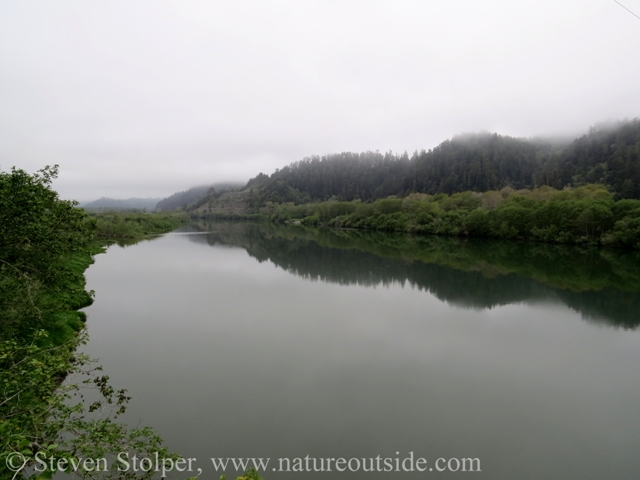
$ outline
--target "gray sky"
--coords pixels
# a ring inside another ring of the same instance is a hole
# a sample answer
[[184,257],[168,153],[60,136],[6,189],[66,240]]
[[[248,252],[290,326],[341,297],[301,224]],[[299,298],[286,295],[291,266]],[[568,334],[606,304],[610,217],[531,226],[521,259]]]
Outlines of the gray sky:
[[[165,1],[58,1],[2,0],[0,4],[0,167],[5,171],[14,165],[32,172],[47,164],[60,163],[61,175],[55,186],[65,198],[88,200],[100,197],[165,196],[194,185],[227,180],[245,180],[310,155],[345,151],[429,149],[457,133],[484,130],[519,136],[580,133],[596,122],[640,116],[640,20],[611,0],[431,0]],[[640,15],[640,0],[621,0],[622,4]]]

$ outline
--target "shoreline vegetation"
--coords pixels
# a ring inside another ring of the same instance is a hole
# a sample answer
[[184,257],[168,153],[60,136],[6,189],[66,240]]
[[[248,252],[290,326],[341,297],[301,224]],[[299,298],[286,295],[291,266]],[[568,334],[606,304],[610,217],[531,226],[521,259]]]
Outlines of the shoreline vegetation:
[[[124,390],[115,390],[96,363],[76,350],[88,340],[85,326],[86,314],[79,310],[92,304],[94,292],[86,292],[84,272],[93,262],[93,257],[111,243],[136,241],[173,230],[189,219],[185,215],[170,213],[157,214],[105,213],[90,215],[78,208],[76,202],[61,200],[50,187],[58,172],[57,166],[47,167],[32,175],[18,169],[0,174],[0,478],[26,478],[37,453],[40,459],[63,459],[69,466],[71,459],[102,457],[120,452],[129,452],[140,457],[180,458],[165,448],[162,439],[148,427],[130,428],[116,420],[125,412],[129,398]],[[150,478],[153,472],[107,472],[100,478]],[[81,478],[94,478],[96,472],[84,471],[82,467],[74,473]],[[21,469],[9,468],[17,455],[26,460]],[[50,478],[58,471],[38,472],[37,478]],[[96,391],[90,403],[83,395],[87,388]]]
[[181,225],[190,221],[190,217],[184,213],[178,212],[159,212],[147,213],[115,212],[93,213],[89,212],[89,217],[96,220],[96,224],[95,239],[101,242],[110,242],[122,240],[137,240],[152,236],[166,233],[176,229]]
[[304,204],[268,202],[258,213],[244,215],[232,212],[228,214],[206,214],[191,212],[192,219],[225,219],[264,220],[275,223],[280,223],[387,231],[458,237],[470,237],[532,241],[548,243],[582,245],[632,249],[640,249],[640,200],[628,199],[614,200],[614,195],[601,185],[586,185],[572,189],[557,190],[547,186],[531,190],[517,190],[507,187],[497,191],[429,195],[413,193],[403,198],[390,197],[367,203],[357,200],[342,202],[334,200]]

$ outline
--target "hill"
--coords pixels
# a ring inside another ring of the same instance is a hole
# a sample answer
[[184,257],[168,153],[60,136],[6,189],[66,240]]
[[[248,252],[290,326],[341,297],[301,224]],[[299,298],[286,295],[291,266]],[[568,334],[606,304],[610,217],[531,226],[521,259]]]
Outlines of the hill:
[[549,186],[558,189],[596,183],[606,185],[616,199],[640,199],[640,119],[620,122],[596,125],[581,137],[563,142],[540,139],[517,138],[488,133],[460,135],[445,141],[432,150],[400,155],[376,152],[355,153],[347,152],[323,156],[312,156],[291,164],[269,175],[262,173],[250,180],[244,189],[231,195],[218,193],[202,197],[188,209],[198,214],[222,214],[225,210],[225,204],[233,205],[233,213],[249,213],[257,211],[269,202],[299,204],[331,200],[350,201],[358,199],[366,203],[391,196],[404,197],[412,193],[435,194],[451,194],[468,191],[483,192],[500,190],[507,187],[517,190]]
[[629,121],[598,124],[590,128],[588,133],[572,142],[560,155],[551,157],[542,167],[537,174],[536,182],[541,185],[548,185],[558,189],[568,184],[575,187],[591,183],[605,184],[620,198],[640,199],[640,118]]
[[168,197],[157,202],[156,209],[161,211],[174,210],[180,208],[185,208],[200,198],[209,193],[214,194],[223,192],[233,188],[243,187],[243,184],[231,182],[220,182],[210,185],[193,187],[185,191],[175,193]]
[[86,210],[101,211],[139,210],[155,210],[157,202],[161,199],[157,198],[140,198],[118,199],[103,197],[101,199],[79,205]]

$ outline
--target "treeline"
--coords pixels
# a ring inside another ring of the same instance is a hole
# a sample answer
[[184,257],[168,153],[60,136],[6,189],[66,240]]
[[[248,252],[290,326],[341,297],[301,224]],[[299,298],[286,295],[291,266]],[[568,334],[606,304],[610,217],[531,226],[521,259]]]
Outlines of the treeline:
[[530,140],[485,133],[459,136],[444,142],[432,150],[400,155],[379,152],[349,153],[309,157],[278,170],[270,176],[261,174],[249,181],[247,205],[251,209],[262,207],[268,202],[277,203],[293,202],[297,204],[330,200],[349,201],[357,199],[368,202],[394,195],[402,198],[412,193],[437,194],[451,194],[468,190],[482,192],[510,187],[516,189],[534,189],[545,185],[558,189],[596,183],[608,186],[617,199],[624,198],[640,199],[640,118],[629,121],[599,125],[591,128],[587,134],[571,142],[562,143],[540,140]]
[[558,190],[545,186],[533,190],[523,189],[517,191],[509,187],[482,193],[468,191],[449,195],[443,193],[432,195],[413,193],[403,198],[391,197],[368,203],[357,200],[349,202],[330,201],[296,205],[292,202],[281,204],[268,203],[261,211],[264,216],[273,222],[292,222],[304,225],[325,225],[333,227],[412,232],[440,235],[514,239],[530,239],[541,242],[596,245],[640,249],[640,201],[628,199],[614,201],[614,195],[601,185],[589,185],[570,190]]

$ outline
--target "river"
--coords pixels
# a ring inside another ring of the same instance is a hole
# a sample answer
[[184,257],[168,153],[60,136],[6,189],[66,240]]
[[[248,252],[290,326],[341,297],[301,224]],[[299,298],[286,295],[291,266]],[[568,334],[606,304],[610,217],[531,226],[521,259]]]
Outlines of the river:
[[[90,340],[84,351],[99,359],[115,388],[127,388],[133,399],[125,417],[128,424],[154,426],[173,451],[196,459],[205,479],[235,478],[234,467],[217,472],[209,458],[270,458],[264,480],[289,479],[378,478],[577,479],[640,479],[640,331],[640,261],[637,254],[511,242],[477,241],[234,223],[193,224],[173,233],[127,247],[111,246],[87,271],[87,287],[96,291],[96,302],[87,309]],[[310,459],[355,459],[341,472],[280,472],[281,465]],[[401,471],[373,473],[348,470],[379,455]],[[448,464],[453,471],[467,458],[478,459],[481,472],[436,471]],[[402,462],[410,459],[426,459],[425,473],[402,471]]]

